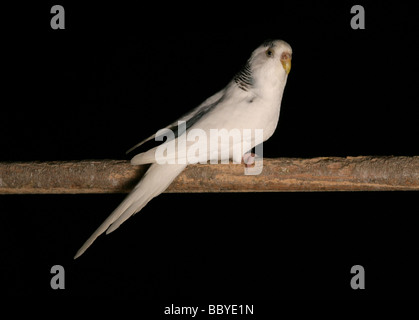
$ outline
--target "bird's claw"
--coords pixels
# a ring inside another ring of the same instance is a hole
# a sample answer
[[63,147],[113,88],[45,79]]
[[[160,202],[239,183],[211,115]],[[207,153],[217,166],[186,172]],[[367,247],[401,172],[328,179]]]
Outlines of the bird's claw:
[[247,153],[245,154],[244,155],[242,159],[245,167],[246,168],[253,168],[255,165],[255,158],[258,157],[256,154],[252,153]]

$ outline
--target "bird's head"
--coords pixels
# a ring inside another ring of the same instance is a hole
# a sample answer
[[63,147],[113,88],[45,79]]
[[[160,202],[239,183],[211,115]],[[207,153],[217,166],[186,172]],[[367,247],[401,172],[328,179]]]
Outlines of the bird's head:
[[252,87],[256,88],[270,86],[285,85],[285,81],[291,69],[292,49],[288,43],[282,40],[267,40],[253,52],[242,71],[234,78],[239,87],[246,91]]

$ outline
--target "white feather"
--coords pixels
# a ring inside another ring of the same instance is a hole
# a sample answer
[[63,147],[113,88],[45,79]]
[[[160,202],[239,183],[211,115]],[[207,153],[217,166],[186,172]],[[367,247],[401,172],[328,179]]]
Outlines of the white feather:
[[171,183],[184,169],[187,165],[164,165],[152,164],[142,179],[134,189],[116,209],[112,213],[89,238],[77,252],[74,258],[75,259],[82,255],[90,246],[95,240],[99,236],[106,231],[106,235],[115,230],[126,220],[131,216],[142,209],[150,200],[166,190],[166,189]]

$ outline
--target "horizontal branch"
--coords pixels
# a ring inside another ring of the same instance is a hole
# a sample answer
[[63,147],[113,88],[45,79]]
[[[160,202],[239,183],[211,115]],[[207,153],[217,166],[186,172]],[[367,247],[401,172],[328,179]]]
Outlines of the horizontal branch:
[[[263,169],[260,175],[244,175],[244,165],[235,164],[201,165],[190,165],[180,174],[166,191],[174,193],[213,192],[267,192],[290,191],[377,191],[400,190],[419,190],[419,157],[368,157],[362,156],[345,158],[331,157],[324,157],[308,159],[287,158],[269,159],[263,159]],[[147,166],[131,166],[128,161],[116,160],[86,160],[82,161],[71,161],[0,163],[0,194],[68,194],[91,193],[128,193],[140,179],[147,169]]]

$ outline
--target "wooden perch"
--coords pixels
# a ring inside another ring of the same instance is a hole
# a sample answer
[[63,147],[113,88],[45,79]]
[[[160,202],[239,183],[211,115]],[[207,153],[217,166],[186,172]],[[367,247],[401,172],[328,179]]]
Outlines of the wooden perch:
[[[290,191],[377,191],[400,190],[419,190],[419,156],[411,157],[368,157],[363,156],[346,158],[330,157],[324,157],[308,159],[287,158],[271,159],[263,159],[263,172],[259,175],[244,175],[244,165],[235,164],[201,165],[189,165],[183,173],[176,178],[166,192],[178,193],[225,192],[267,192]],[[67,161],[11,163],[0,163],[0,194],[68,194],[91,193],[128,193],[140,179],[146,170],[148,166],[131,166],[128,161],[114,160],[85,160],[83,161]]]

